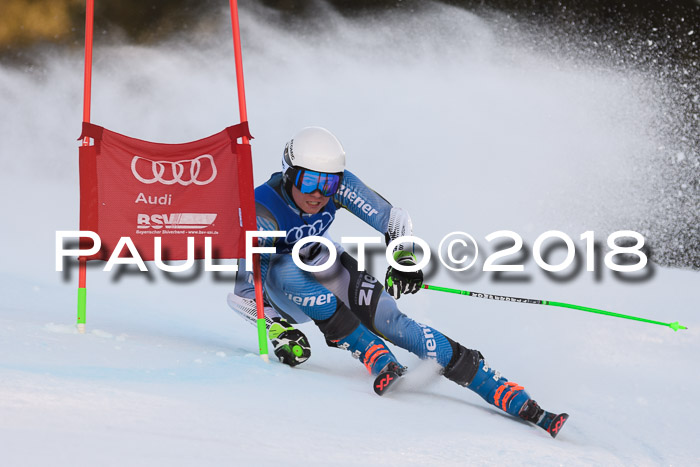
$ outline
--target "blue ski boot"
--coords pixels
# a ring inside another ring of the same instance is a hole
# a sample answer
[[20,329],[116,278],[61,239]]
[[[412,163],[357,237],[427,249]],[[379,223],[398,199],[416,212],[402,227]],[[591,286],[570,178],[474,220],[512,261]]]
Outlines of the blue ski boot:
[[353,357],[358,358],[365,366],[370,374],[377,376],[391,363],[397,364],[398,368],[403,368],[381,338],[377,336],[361,323],[350,335],[345,338],[331,341],[335,346],[351,351]]
[[467,387],[475,392],[479,395],[486,401],[491,404],[514,416],[518,417],[523,406],[530,398],[522,386],[509,381],[498,372],[489,367],[485,360],[480,360],[478,369],[474,377]]

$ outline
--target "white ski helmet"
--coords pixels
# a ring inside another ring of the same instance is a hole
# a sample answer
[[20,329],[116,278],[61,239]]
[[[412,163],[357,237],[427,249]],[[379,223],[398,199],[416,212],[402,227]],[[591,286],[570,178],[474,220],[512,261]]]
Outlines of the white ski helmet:
[[286,144],[283,155],[282,162],[283,173],[287,173],[289,167],[301,168],[326,173],[342,173],[345,169],[345,152],[339,140],[329,131],[321,127],[306,127],[295,134]]

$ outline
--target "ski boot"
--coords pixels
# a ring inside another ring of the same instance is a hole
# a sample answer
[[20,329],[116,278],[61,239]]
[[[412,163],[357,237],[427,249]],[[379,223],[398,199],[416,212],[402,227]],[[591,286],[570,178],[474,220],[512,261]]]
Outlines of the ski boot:
[[402,368],[391,351],[388,348],[383,340],[372,332],[362,324],[359,324],[356,329],[344,338],[335,340],[327,339],[327,343],[331,346],[351,351],[353,357],[358,359],[363,363],[367,370],[372,375],[377,376],[393,363],[398,367]]

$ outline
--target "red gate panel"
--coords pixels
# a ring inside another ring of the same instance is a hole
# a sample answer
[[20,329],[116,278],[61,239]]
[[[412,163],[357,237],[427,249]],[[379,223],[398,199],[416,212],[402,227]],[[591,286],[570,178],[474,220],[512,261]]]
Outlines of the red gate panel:
[[87,259],[107,259],[121,237],[130,237],[144,261],[154,260],[153,240],[156,235],[162,238],[163,259],[187,260],[187,237],[195,237],[195,259],[204,259],[204,237],[211,237],[214,248],[213,259],[240,258],[245,257],[245,230],[256,230],[251,154],[249,145],[238,143],[238,138],[250,137],[247,121],[200,140],[179,144],[161,144],[131,138],[90,123],[84,123],[81,138],[92,137],[95,145],[80,147],[80,229],[97,232],[103,242],[101,251]]

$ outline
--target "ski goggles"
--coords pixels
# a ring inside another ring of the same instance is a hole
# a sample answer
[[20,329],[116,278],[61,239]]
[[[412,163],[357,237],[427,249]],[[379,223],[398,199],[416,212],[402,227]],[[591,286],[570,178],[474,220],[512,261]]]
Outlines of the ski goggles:
[[309,194],[319,190],[323,196],[332,196],[338,191],[342,178],[342,173],[326,173],[313,171],[301,168],[294,168],[293,179],[293,183],[303,194]]

